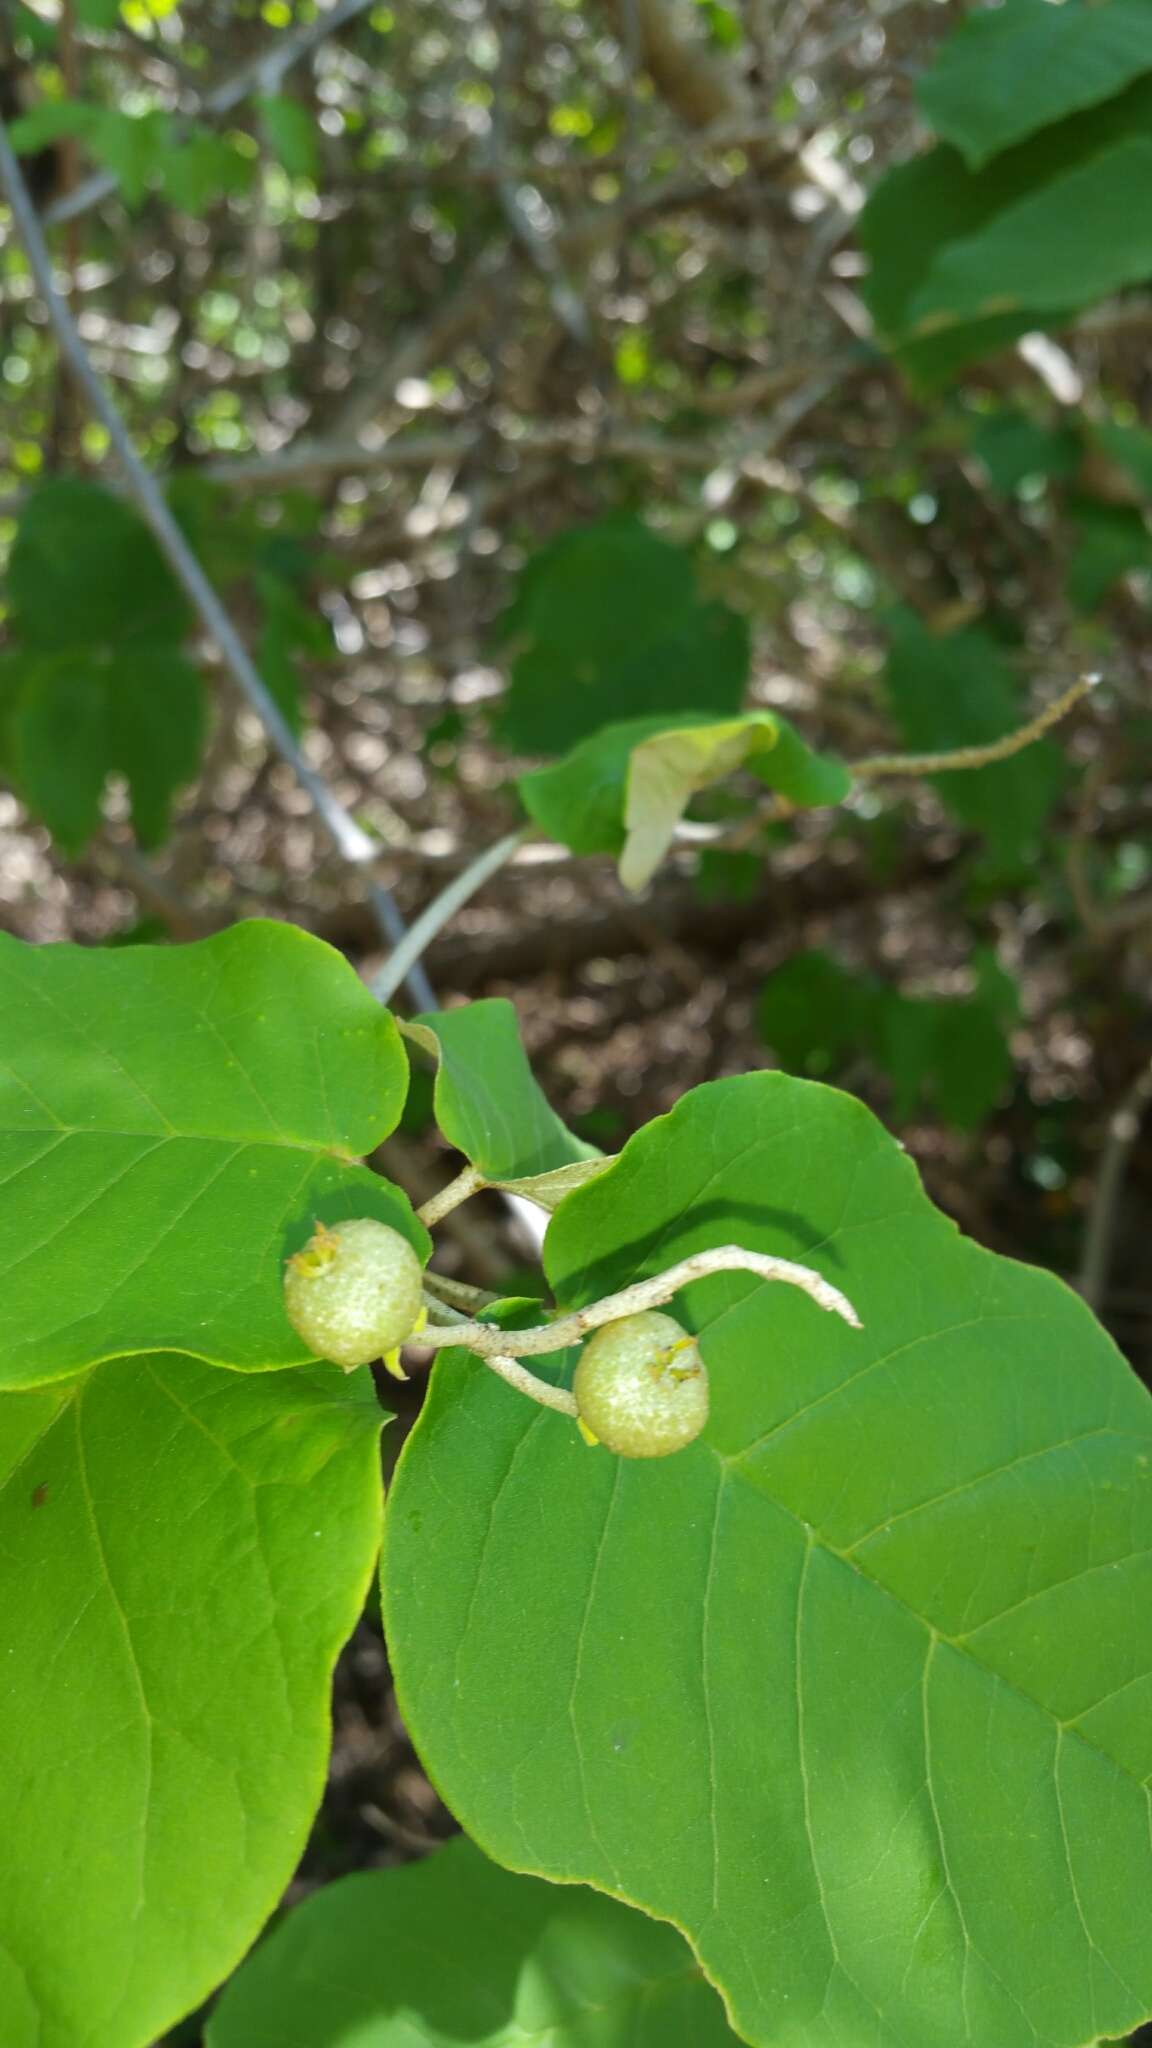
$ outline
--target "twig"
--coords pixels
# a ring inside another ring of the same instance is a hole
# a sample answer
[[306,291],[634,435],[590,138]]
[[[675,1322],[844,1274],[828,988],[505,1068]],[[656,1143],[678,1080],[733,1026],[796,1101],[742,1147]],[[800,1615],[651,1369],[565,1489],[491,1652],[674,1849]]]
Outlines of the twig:
[[1069,710],[1095,687],[1099,680],[1097,674],[1084,674],[1027,724],[993,742],[939,753],[875,755],[848,764],[850,773],[857,779],[886,776],[920,776],[979,768],[1009,758],[1035,742],[1066,715]]
[[1128,1089],[1109,1119],[1106,1142],[1087,1220],[1078,1285],[1079,1291],[1091,1308],[1098,1309],[1106,1291],[1123,1182],[1132,1150],[1139,1134],[1144,1115],[1152,1105],[1152,1063],[1151,1059]]
[[473,1312],[495,1303],[501,1296],[487,1290],[441,1274],[430,1268],[425,1271],[424,1282],[426,1290],[441,1298],[444,1305]]
[[[411,987],[411,977],[420,958],[441,930],[492,875],[508,863],[529,834],[531,827],[522,827],[483,851],[432,900],[394,949],[371,985],[373,992],[382,1003],[389,1002],[398,986],[406,980]],[[421,1008],[434,1009],[437,1003],[433,997]]]
[[[122,416],[93,366],[70,309],[55,285],[50,254],[4,121],[0,120],[0,181],[60,349],[92,413],[104,427],[136,503],[240,691],[259,718],[270,740],[306,791],[342,859],[353,868],[375,861],[379,850],[372,838],[357,824],[304,757],[291,730],[262,679],[229,616],[192,551],[151,472],[138,455]],[[368,876],[366,888],[384,935],[397,948],[408,930],[387,889]],[[419,949],[410,954],[403,976],[419,1009],[435,1008],[435,994],[419,962]]]
[[468,1164],[453,1180],[422,1204],[416,1211],[419,1220],[429,1229],[486,1185],[484,1178],[475,1167]]
[[498,1349],[516,1356],[546,1355],[582,1341],[591,1331],[624,1317],[660,1306],[691,1282],[725,1271],[746,1271],[767,1282],[783,1282],[798,1288],[823,1309],[837,1314],[853,1328],[861,1328],[860,1320],[847,1298],[817,1273],[803,1265],[729,1245],[690,1255],[659,1275],[640,1282],[542,1326],[509,1332],[477,1321],[458,1326],[449,1333],[423,1332],[420,1342],[438,1348],[447,1343],[461,1344],[488,1360]]

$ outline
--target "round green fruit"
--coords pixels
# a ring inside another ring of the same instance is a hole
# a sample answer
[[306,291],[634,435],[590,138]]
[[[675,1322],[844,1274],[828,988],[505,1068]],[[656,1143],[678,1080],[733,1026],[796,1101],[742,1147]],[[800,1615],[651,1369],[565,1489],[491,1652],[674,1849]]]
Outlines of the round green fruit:
[[422,1265],[410,1242],[396,1230],[374,1219],[365,1218],[342,1222],[330,1228],[319,1222],[311,1241],[288,1261],[284,1277],[285,1308],[294,1329],[315,1355],[350,1370],[391,1353],[412,1334],[422,1310]]
[[619,1319],[600,1328],[586,1343],[573,1379],[573,1391],[584,1432],[621,1456],[639,1458],[662,1457],[682,1449],[701,1434],[709,1414],[708,1376],[696,1342],[669,1316],[651,1310]]

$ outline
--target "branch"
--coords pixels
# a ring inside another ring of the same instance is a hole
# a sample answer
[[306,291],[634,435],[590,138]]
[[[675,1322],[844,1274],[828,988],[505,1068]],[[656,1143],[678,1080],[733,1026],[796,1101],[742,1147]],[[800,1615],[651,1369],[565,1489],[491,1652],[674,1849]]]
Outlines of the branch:
[[[528,835],[530,827],[522,827],[483,851],[433,899],[399,942],[372,983],[372,991],[382,1003],[388,1003],[399,985],[410,978],[420,958],[442,929],[489,878],[510,861]],[[420,1007],[435,1009],[435,997]]]
[[1144,1115],[1152,1105],[1152,1063],[1151,1059],[1128,1089],[1109,1120],[1107,1138],[1086,1227],[1078,1289],[1089,1306],[1098,1310],[1104,1297],[1110,1268],[1121,1193],[1130,1156],[1138,1137]]
[[725,1271],[746,1271],[765,1281],[783,1282],[801,1289],[823,1310],[836,1313],[853,1328],[861,1328],[860,1320],[845,1296],[810,1268],[730,1244],[691,1255],[659,1275],[636,1283],[587,1307],[538,1327],[508,1332],[494,1325],[475,1322],[461,1324],[448,1331],[424,1331],[419,1342],[434,1349],[453,1344],[462,1345],[488,1360],[498,1351],[520,1357],[550,1354],[582,1341],[585,1336],[606,1324],[666,1303],[688,1283]]
[[475,1193],[483,1189],[486,1184],[482,1175],[473,1166],[467,1165],[453,1180],[422,1204],[416,1211],[418,1218],[429,1229]]
[[1007,759],[1031,745],[1066,715],[1069,710],[1095,687],[1099,680],[1097,674],[1084,674],[1026,725],[994,742],[939,753],[875,755],[848,764],[849,772],[857,779],[886,776],[920,776],[980,768]]
[[[304,757],[291,730],[257,670],[236,629],[171,512],[154,477],[138,455],[117,406],[94,369],[70,309],[55,286],[49,251],[4,122],[0,119],[0,181],[61,351],[91,412],[105,428],[131,494],[239,690],[259,718],[269,739],[310,797],[320,819],[346,865],[360,869],[377,858],[378,848],[370,836],[357,824]],[[366,887],[381,929],[393,947],[405,938],[407,928],[388,891],[369,876]],[[414,960],[405,977],[418,1008],[435,1007],[435,995],[424,973]]]

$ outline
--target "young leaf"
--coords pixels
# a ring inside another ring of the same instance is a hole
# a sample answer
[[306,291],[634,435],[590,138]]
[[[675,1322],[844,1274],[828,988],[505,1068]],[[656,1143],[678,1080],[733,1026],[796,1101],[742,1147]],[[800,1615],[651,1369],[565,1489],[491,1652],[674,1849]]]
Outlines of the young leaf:
[[733,714],[739,709],[749,674],[749,637],[746,623],[725,605],[701,599],[691,557],[630,518],[616,516],[560,536],[526,564],[515,599],[503,622],[503,634],[515,651],[501,733],[509,745],[524,753],[560,753],[611,721],[661,715],[670,726],[682,712]]
[[651,736],[632,749],[627,778],[625,809],[626,840],[620,861],[620,877],[625,887],[639,893],[648,885],[672,842],[675,830],[692,796],[746,764],[762,779],[798,804],[829,804],[844,800],[852,780],[841,764],[815,756],[781,718],[766,712],[753,712],[721,724],[698,725]]
[[752,712],[719,724],[695,715],[628,722],[603,728],[557,763],[521,776],[518,787],[526,808],[540,828],[578,853],[619,852],[621,880],[632,890],[645,888],[670,843],[675,827],[693,794],[743,765],[795,805],[823,805],[841,801],[852,784],[847,770],[839,761],[815,754],[778,713]]
[[1102,5],[1075,0],[1054,7],[1046,0],[1012,0],[1012,5],[980,8],[963,20],[939,48],[934,63],[918,82],[916,94],[928,119],[943,139],[956,145],[974,169],[1000,151],[1069,114],[1104,101],[1152,68],[1152,16],[1145,0],[1104,0]]
[[571,1197],[550,1225],[545,1261],[561,1304],[584,1303],[696,1250],[730,1241],[815,1264],[849,1295],[864,1323],[855,1333],[792,1291],[731,1274],[699,1282],[680,1295],[676,1318],[697,1333],[712,1385],[712,1419],[697,1445],[646,1465],[585,1448],[567,1421],[527,1403],[461,1353],[437,1364],[430,1402],[402,1458],[388,1517],[384,1575],[387,1626],[403,1710],[421,1753],[451,1807],[489,1852],[524,1870],[598,1885],[682,1926],[746,2038],[765,2047],[1000,2048],[1020,2041],[1061,2048],[1128,2030],[1152,2009],[1152,1855],[1145,1784],[1152,1767],[1152,1403],[1081,1301],[1053,1277],[980,1250],[927,1202],[910,1161],[860,1104],[832,1090],[762,1073],[703,1086],[637,1135],[602,1177]]
[[0,1386],[48,1382],[120,1354],[164,1348],[250,1371],[296,1365],[308,1356],[283,1312],[283,1258],[306,1240],[316,1219],[374,1215],[405,1233],[423,1257],[429,1242],[400,1191],[355,1163],[395,1128],[406,1090],[406,1060],[396,1027],[339,955],[298,929],[254,921],[189,946],[102,951],[65,945],[35,948],[0,934],[0,1261],[5,1290]]
[[0,1922],[0,2038],[12,2048],[76,2048],[79,2042],[145,2048],[221,1980],[255,1936],[293,1873],[321,1791],[328,1750],[331,1667],[362,1606],[379,1538],[379,1412],[367,1377],[319,1368],[276,1379],[243,1378],[169,1356],[119,1361],[60,1387],[0,1395],[0,1599],[5,1617],[0,1741],[7,1763],[0,1784]]
[[543,1175],[596,1155],[567,1129],[549,1105],[533,1075],[521,1042],[515,1008],[506,999],[490,998],[419,1017],[403,1027],[404,1035],[435,1060],[434,1105],[436,1120],[443,1135],[492,1183],[503,1184]]
[[546,2043],[555,2048],[733,2048],[723,2009],[677,1931],[583,1888],[558,1887],[503,1870],[460,1836],[420,1863],[348,1877],[312,1895],[258,1948],[227,1988],[208,2025],[207,2048],[330,2048],[337,2042],[362,2042],[370,2048],[501,2048],[513,2041]]

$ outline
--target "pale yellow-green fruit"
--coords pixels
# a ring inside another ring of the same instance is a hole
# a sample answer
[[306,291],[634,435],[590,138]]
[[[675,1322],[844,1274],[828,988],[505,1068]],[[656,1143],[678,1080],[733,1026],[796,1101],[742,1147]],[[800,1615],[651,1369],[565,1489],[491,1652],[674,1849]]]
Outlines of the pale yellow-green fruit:
[[285,1306],[291,1324],[308,1348],[317,1356],[351,1370],[391,1353],[412,1334],[422,1310],[422,1265],[406,1237],[374,1218],[343,1221],[330,1228],[319,1222],[311,1241],[288,1261],[284,1277]]
[[621,1456],[640,1458],[664,1457],[685,1447],[701,1434],[709,1414],[708,1375],[696,1343],[670,1316],[649,1310],[604,1325],[586,1342],[572,1382],[580,1421],[596,1440]]

